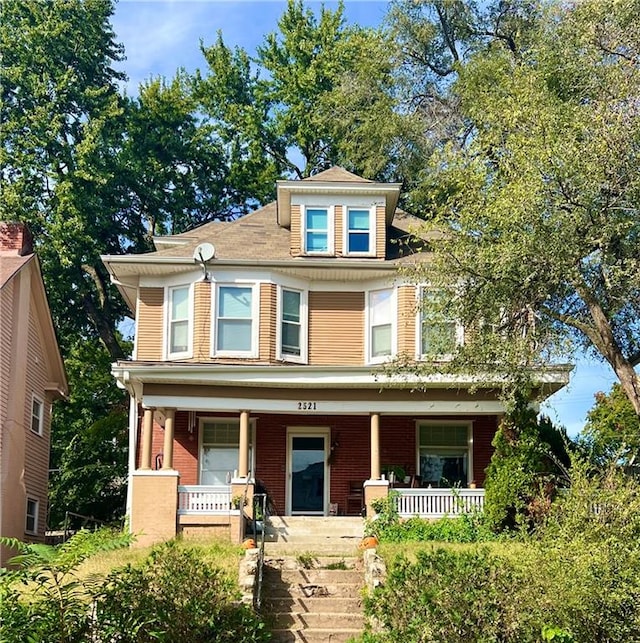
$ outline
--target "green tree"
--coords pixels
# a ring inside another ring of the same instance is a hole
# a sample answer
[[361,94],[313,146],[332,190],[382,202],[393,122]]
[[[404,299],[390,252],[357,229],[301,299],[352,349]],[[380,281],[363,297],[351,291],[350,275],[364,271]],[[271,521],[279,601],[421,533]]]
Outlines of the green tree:
[[631,404],[620,385],[616,383],[608,394],[600,392],[595,395],[595,404],[587,415],[587,422],[581,436],[582,440],[589,449],[593,457],[598,464],[604,466],[614,461],[624,465],[637,465],[640,454],[640,421]]
[[[484,46],[470,47],[465,56],[444,52],[451,65],[447,94],[456,99],[459,119],[467,135],[437,148],[410,202],[430,219],[427,228],[444,232],[432,245],[435,261],[417,277],[447,291],[453,296],[433,298],[439,311],[473,329],[454,363],[465,368],[499,364],[512,373],[526,375],[529,368],[567,351],[571,346],[590,350],[611,365],[636,412],[640,415],[640,382],[634,368],[640,361],[640,256],[637,251],[640,235],[639,198],[640,122],[636,100],[640,89],[640,29],[637,19],[638,1],[588,0],[578,3],[544,2],[494,3],[490,13],[508,5],[521,7],[521,39],[490,37]],[[437,52],[427,52],[428,61],[438,60]],[[459,3],[441,2],[429,4],[452,6]],[[469,13],[473,4],[463,3]]]
[[[202,50],[208,65],[208,74],[197,73],[193,84],[210,123],[227,146],[232,174],[238,171],[253,187],[254,197],[260,202],[273,198],[274,180],[284,175],[304,178],[338,163],[367,174],[381,174],[387,163],[367,161],[357,150],[355,140],[336,117],[335,108],[357,114],[349,122],[353,125],[358,118],[361,128],[357,136],[362,140],[364,131],[373,138],[380,149],[391,149],[393,141],[386,143],[376,128],[372,116],[377,111],[375,123],[382,124],[386,115],[391,116],[389,65],[377,65],[374,61],[382,61],[382,37],[374,31],[345,25],[342,5],[335,12],[322,7],[319,18],[299,0],[290,0],[278,24],[280,31],[267,35],[254,60],[243,49],[232,50],[225,45],[221,33],[213,45]],[[360,90],[363,74],[371,75],[381,92],[366,94]],[[353,99],[348,107],[337,100],[346,90]]]
[[77,385],[70,388],[69,399],[57,403],[53,423],[53,436],[51,450],[49,490],[49,526],[54,528],[63,526],[66,510],[106,522],[111,522],[122,517],[125,509],[128,455],[128,395],[113,385],[110,370],[110,356],[97,339],[75,343],[67,356],[65,364],[69,379]]

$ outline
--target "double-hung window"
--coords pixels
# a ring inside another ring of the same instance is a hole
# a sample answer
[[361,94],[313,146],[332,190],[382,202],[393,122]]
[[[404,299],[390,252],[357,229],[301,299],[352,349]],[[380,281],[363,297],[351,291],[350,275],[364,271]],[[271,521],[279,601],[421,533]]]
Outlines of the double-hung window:
[[256,351],[255,327],[258,321],[254,323],[256,298],[253,285],[217,285],[216,310],[215,352],[243,356],[253,356]]
[[[199,484],[204,485],[224,485],[230,483],[239,466],[239,443],[240,427],[239,420],[233,419],[212,419],[203,421],[201,430],[200,465]],[[249,466],[252,466],[251,430],[250,433],[249,456]]]
[[348,207],[346,219],[346,246],[347,254],[368,255],[372,253],[373,239],[373,227],[374,217],[371,210],[364,208]]
[[418,425],[419,441],[419,469],[423,485],[435,487],[451,487],[457,485],[462,485],[466,486],[471,478],[470,464],[471,460],[469,435],[470,429],[469,424],[438,424],[422,423]]
[[32,400],[31,429],[35,433],[39,435],[43,435],[44,417],[44,404],[42,400],[33,395]]
[[449,356],[453,354],[457,345],[462,343],[462,328],[455,320],[449,317],[439,309],[436,298],[439,294],[425,287],[421,292],[422,302],[420,307],[419,342],[419,356]]
[[37,534],[38,530],[39,501],[33,498],[27,497],[26,502],[25,532],[29,534]]
[[170,288],[168,294],[169,299],[168,306],[169,313],[168,326],[168,352],[169,356],[185,355],[189,353],[190,341],[190,311],[191,307],[190,298],[190,286],[179,286]]
[[304,309],[303,293],[301,291],[285,288],[281,288],[281,295],[280,353],[282,358],[292,358],[297,361],[304,359],[303,343],[305,335],[303,323]]
[[369,361],[381,361],[386,357],[391,356],[394,351],[393,322],[395,311],[394,289],[370,290],[368,299],[369,317]]
[[331,228],[331,219],[332,213],[329,207],[314,207],[306,206],[304,214],[304,249],[306,254],[328,254],[332,249]]

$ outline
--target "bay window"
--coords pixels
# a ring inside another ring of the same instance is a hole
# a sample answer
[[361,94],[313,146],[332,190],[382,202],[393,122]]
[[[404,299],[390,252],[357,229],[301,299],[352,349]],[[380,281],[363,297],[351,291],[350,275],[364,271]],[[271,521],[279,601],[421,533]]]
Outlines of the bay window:
[[254,318],[258,317],[254,309],[257,301],[252,285],[218,285],[217,292],[215,330],[215,353],[238,354],[242,356],[253,356],[256,350],[255,327]]
[[190,340],[190,290],[190,286],[180,286],[178,287],[169,288],[168,297],[169,300],[168,305],[169,311],[168,318],[168,352],[170,356],[189,354]]
[[282,288],[281,291],[281,303],[280,350],[281,357],[303,358],[303,338],[304,334],[303,321],[303,293],[300,291]]
[[419,340],[418,355],[423,356],[449,356],[453,354],[457,345],[462,343],[462,329],[455,319],[448,317],[439,307],[435,298],[440,294],[427,288],[421,290],[422,302],[420,309]]
[[369,359],[372,361],[378,361],[393,354],[394,350],[394,342],[393,321],[395,313],[395,308],[394,293],[393,289],[383,289],[369,292],[368,304],[369,310]]

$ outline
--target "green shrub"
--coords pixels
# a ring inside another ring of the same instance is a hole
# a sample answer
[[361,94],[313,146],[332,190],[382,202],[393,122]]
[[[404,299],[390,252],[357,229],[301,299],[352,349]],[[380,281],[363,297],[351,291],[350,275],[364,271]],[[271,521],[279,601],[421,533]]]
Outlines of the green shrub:
[[376,512],[376,517],[367,521],[365,528],[366,534],[375,536],[382,542],[432,541],[466,543],[480,542],[494,539],[493,533],[488,529],[482,512],[471,512],[455,517],[446,516],[437,520],[428,520],[417,517],[401,519],[397,510],[398,492],[390,492],[387,497],[374,501],[373,507]]
[[103,640],[115,643],[134,643],[188,641],[192,643],[219,642],[240,643],[269,640],[263,624],[250,608],[238,603],[239,596],[233,582],[220,570],[206,563],[198,549],[181,547],[172,541],[154,549],[142,567],[129,566],[113,572],[108,578],[106,586],[97,600],[97,619]]
[[382,627],[382,632],[378,634],[368,633],[364,640],[386,642],[405,641],[439,643],[469,643],[475,641],[527,641],[521,634],[520,613],[511,591],[518,583],[512,564],[480,548],[473,551],[451,552],[441,549],[418,552],[415,564],[401,558],[392,563],[385,585],[365,601],[366,613],[375,618]]
[[488,524],[495,532],[523,527],[532,528],[535,524],[545,519],[550,509],[558,487],[564,485],[569,459],[565,445],[569,442],[564,431],[557,428],[546,418],[537,419],[537,414],[523,401],[519,401],[508,415],[504,417],[493,439],[494,452],[486,472],[484,508]]

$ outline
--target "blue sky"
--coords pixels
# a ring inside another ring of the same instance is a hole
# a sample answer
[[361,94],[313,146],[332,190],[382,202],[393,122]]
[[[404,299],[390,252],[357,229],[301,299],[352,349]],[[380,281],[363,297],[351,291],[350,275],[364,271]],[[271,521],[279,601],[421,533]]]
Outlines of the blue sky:
[[[276,30],[278,20],[286,6],[286,0],[247,1],[243,0],[119,0],[112,21],[118,42],[124,43],[127,59],[119,66],[130,77],[125,90],[134,96],[140,83],[152,77],[164,76],[170,79],[178,68],[183,67],[189,71],[206,67],[200,49],[200,41],[206,46],[212,44],[221,30],[225,44],[232,47],[239,46],[252,53],[268,33]],[[556,394],[545,403],[543,410],[555,421],[565,426],[572,436],[582,428],[587,411],[592,407],[595,392],[609,390],[615,378],[608,366],[585,359],[578,359],[569,387]],[[366,26],[377,26],[384,16],[388,5],[386,1],[368,0],[344,0],[347,21]],[[318,11],[321,3],[307,0],[306,5]],[[336,9],[338,2],[324,2],[326,7]]]

